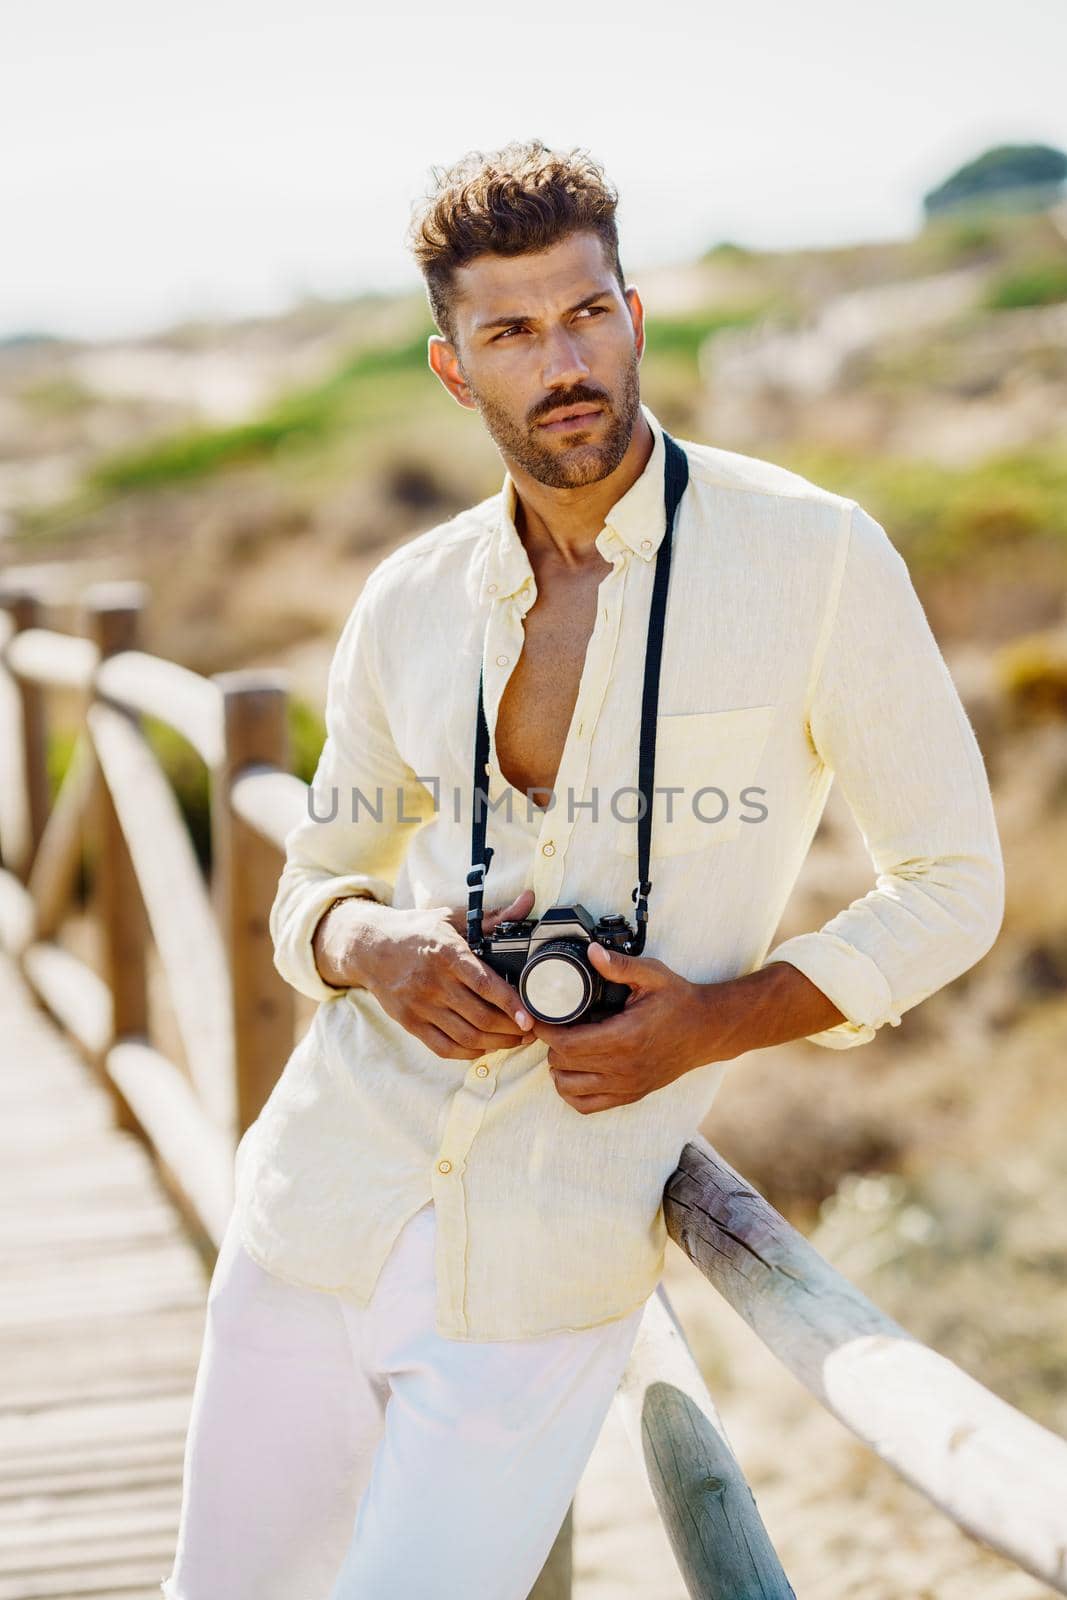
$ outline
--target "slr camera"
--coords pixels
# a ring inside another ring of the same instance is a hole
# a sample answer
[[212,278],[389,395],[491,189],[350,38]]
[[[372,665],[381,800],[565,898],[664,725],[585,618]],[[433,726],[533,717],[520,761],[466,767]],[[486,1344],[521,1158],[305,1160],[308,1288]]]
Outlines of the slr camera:
[[545,1022],[556,1024],[601,1020],[622,1010],[630,991],[628,985],[607,981],[590,963],[587,952],[590,941],[594,939],[610,950],[627,951],[636,931],[623,915],[603,915],[596,921],[581,903],[548,909],[542,917],[501,921],[494,932],[484,936],[482,959],[516,988],[528,1013]]

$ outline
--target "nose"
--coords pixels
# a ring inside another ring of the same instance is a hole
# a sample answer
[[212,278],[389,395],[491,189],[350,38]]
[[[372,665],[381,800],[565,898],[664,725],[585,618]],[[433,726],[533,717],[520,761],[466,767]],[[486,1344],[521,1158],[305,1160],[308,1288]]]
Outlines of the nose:
[[590,370],[581,353],[579,342],[564,328],[559,328],[550,336],[545,353],[545,364],[543,370],[543,382],[547,388],[562,387],[582,381],[588,377]]

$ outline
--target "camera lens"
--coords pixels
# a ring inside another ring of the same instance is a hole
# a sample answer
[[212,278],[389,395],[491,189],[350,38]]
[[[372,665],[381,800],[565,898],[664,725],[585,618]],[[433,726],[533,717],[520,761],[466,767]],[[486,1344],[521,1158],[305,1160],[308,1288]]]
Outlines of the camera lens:
[[519,993],[528,1010],[538,1019],[552,1023],[564,1023],[575,1019],[587,1009],[594,998],[597,975],[590,967],[584,953],[585,945],[576,942],[561,940],[544,944],[524,967],[518,981]]

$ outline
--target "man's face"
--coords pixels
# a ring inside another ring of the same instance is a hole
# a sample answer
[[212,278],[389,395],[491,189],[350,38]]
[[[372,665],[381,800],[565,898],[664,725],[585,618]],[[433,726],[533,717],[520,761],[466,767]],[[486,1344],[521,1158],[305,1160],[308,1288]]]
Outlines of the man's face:
[[[597,482],[615,470],[628,447],[639,410],[638,365],[643,348],[643,312],[635,288],[623,292],[596,233],[576,233],[543,252],[511,257],[487,254],[456,270],[453,309],[454,342],[431,340],[431,364],[459,402],[477,409],[503,456],[545,485],[562,489]],[[556,421],[566,410],[581,414]]]

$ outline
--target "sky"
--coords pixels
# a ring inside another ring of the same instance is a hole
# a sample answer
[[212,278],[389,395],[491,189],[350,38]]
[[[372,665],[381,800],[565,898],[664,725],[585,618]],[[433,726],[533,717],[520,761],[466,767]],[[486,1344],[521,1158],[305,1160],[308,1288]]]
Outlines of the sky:
[[618,188],[623,268],[634,281],[645,267],[688,259],[722,238],[766,249],[908,236],[920,222],[922,193],[991,144],[1039,141],[1067,148],[1067,0],[899,0],[878,9],[849,0],[661,0],[608,5],[459,1],[461,9],[390,0],[372,10],[318,0],[190,0],[167,8],[141,0],[42,0],[6,9],[0,32],[0,337],[31,329],[89,338],[133,336],[190,317],[269,313],[308,295],[341,296],[369,289],[416,289],[421,281],[403,243],[412,204],[431,181],[431,167],[523,137],[591,151]]

